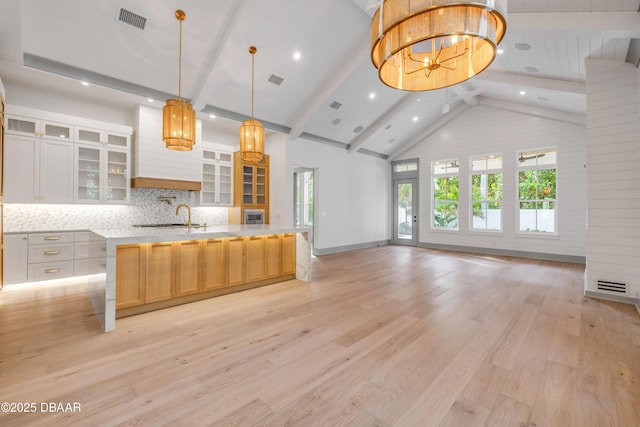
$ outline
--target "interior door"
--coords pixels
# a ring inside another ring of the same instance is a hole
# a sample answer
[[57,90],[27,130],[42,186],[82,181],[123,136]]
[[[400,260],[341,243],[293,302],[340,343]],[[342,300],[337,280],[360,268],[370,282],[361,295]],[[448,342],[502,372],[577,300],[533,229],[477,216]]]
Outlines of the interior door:
[[393,244],[400,245],[417,246],[418,238],[418,191],[416,178],[410,178],[408,179],[402,179],[394,180],[394,191],[393,195],[394,201],[394,211]]

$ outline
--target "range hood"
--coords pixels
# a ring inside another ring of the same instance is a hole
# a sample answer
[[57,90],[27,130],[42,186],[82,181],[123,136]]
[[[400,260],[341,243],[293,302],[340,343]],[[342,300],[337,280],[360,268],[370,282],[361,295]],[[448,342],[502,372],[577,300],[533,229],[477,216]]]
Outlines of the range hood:
[[197,142],[201,140],[201,121],[196,122],[196,143],[191,151],[177,151],[167,149],[162,137],[162,110],[140,104],[136,109],[134,115],[134,131],[132,149],[132,169],[131,188],[152,188],[200,191],[202,186],[202,147]]

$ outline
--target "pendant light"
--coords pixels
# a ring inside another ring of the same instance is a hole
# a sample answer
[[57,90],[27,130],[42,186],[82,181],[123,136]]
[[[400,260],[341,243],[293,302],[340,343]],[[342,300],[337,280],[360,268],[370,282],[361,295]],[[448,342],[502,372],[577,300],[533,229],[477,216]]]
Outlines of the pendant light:
[[182,23],[186,18],[185,11],[178,10],[174,13],[180,24],[179,60],[178,85],[178,99],[168,99],[163,109],[163,139],[168,149],[183,151],[190,151],[195,143],[195,112],[188,101],[181,99],[181,70],[182,48]]
[[371,27],[371,58],[381,81],[389,87],[409,91],[423,91],[444,88],[460,83],[480,73],[492,63],[496,54],[496,48],[506,33],[507,0],[380,0],[380,6],[374,15]]
[[252,80],[251,119],[243,121],[240,130],[240,150],[242,159],[247,162],[258,163],[262,161],[264,157],[264,145],[265,135],[263,125],[258,121],[254,119],[254,60],[257,49],[255,46],[249,46],[249,52],[252,57]]

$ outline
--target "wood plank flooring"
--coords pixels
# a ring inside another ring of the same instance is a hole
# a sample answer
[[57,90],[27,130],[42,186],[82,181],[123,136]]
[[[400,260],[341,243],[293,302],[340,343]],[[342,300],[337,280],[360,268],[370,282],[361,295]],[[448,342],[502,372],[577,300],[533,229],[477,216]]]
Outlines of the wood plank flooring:
[[[70,279],[66,284],[8,287],[0,294],[0,402],[36,403],[36,413],[0,413],[0,426],[214,425],[218,426],[498,426],[537,427],[640,426],[640,317],[633,306],[587,298],[582,296],[584,265],[436,251],[417,248],[388,246],[314,258],[312,284],[291,281],[118,320],[114,333],[103,333],[86,297],[86,283]],[[42,412],[41,402],[80,403],[81,412]]]

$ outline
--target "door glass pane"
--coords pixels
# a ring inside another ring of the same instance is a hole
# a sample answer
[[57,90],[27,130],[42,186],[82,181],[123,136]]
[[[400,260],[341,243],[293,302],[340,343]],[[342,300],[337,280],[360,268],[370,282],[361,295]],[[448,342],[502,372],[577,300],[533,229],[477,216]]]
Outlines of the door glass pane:
[[413,185],[409,183],[402,183],[397,186],[398,213],[397,217],[398,223],[398,232],[397,239],[412,239],[413,237],[412,205],[413,195]]

